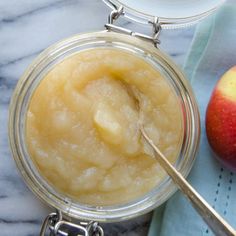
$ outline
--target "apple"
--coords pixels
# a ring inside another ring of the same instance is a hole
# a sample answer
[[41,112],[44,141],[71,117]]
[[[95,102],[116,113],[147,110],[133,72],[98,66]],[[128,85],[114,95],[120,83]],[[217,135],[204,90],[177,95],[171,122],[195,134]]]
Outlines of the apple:
[[220,161],[226,166],[232,170],[236,172],[236,65],[223,75],[216,85],[211,96],[207,109],[206,114],[206,132],[209,143],[214,152]]

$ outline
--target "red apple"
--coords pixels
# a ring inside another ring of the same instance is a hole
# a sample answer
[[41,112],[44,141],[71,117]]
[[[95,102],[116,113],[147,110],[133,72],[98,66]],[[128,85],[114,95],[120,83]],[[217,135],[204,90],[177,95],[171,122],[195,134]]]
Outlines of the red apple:
[[235,66],[225,73],[216,85],[213,92],[208,105],[206,113],[206,131],[208,140],[211,147],[220,161],[226,166],[232,170],[236,171],[236,66]]

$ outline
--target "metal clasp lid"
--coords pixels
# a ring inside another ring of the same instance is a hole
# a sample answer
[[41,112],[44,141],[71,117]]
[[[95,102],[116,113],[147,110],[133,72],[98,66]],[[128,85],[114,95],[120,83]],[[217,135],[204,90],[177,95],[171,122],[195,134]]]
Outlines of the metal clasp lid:
[[104,233],[102,227],[97,224],[99,223],[93,221],[89,222],[80,222],[77,224],[64,220],[62,216],[61,212],[58,211],[57,213],[52,213],[47,216],[44,221],[42,225],[41,230],[39,235],[42,236],[47,236],[45,235],[54,236],[104,236]]
[[120,16],[125,14],[123,5],[122,7],[121,5],[117,10],[117,8],[112,11],[111,12],[108,18],[108,22],[105,26],[108,31],[112,31],[129,35],[137,37],[153,42],[156,47],[157,47],[158,44],[160,44],[159,36],[161,31],[161,24],[158,17],[154,17],[153,21],[148,21],[148,23],[152,25],[153,32],[152,36],[147,35],[136,32],[134,32],[130,30],[120,26],[114,25],[114,21],[118,19]]

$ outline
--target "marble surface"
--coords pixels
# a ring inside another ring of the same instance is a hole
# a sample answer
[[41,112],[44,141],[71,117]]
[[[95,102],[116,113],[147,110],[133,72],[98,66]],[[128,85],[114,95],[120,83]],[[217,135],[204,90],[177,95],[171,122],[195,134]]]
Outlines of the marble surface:
[[[25,185],[18,172],[10,153],[8,142],[7,126],[9,102],[14,88],[20,76],[32,60],[45,48],[59,40],[77,33],[96,30],[102,30],[107,18],[109,11],[108,7],[100,0],[40,0],[36,1],[26,0],[0,0],[0,236],[13,236],[11,235],[23,236],[38,235],[41,223],[44,218],[51,210],[38,200]],[[162,31],[161,38],[162,43],[161,48],[173,57],[177,64],[182,65],[193,36],[195,27],[185,29]],[[105,231],[106,235],[147,235],[151,213],[127,222],[105,225]],[[145,32],[149,30],[140,25],[126,24],[131,28],[141,32]]]

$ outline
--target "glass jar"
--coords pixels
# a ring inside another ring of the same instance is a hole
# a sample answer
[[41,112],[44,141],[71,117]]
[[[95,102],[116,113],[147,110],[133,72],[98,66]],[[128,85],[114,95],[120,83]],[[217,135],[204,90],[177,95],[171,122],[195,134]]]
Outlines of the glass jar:
[[139,38],[114,32],[102,31],[85,34],[80,34],[57,43],[44,51],[36,59],[29,67],[19,81],[12,98],[10,106],[9,127],[9,136],[11,149],[17,166],[30,189],[40,198],[50,206],[55,208],[61,212],[66,216],[75,219],[81,219],[90,221],[109,222],[126,220],[140,215],[150,211],[164,202],[176,191],[176,187],[169,177],[164,178],[161,183],[144,196],[126,204],[103,207],[92,206],[81,204],[58,192],[40,175],[37,169],[34,165],[27,151],[25,134],[26,124],[26,115],[31,97],[40,82],[51,69],[55,65],[71,55],[86,49],[97,48],[114,48],[129,52],[141,58],[146,61],[159,71],[173,89],[179,99],[183,117],[183,141],[181,151],[175,164],[176,168],[181,172],[183,176],[187,176],[194,162],[199,142],[200,132],[200,125],[198,109],[192,90],[180,69],[176,66],[170,58],[149,42]]

